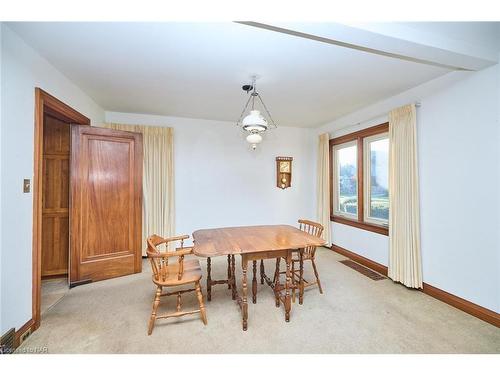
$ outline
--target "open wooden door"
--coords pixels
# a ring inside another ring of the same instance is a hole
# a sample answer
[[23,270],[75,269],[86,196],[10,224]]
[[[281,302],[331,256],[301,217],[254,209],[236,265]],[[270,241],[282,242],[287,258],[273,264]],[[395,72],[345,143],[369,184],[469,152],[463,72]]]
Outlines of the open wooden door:
[[70,285],[73,286],[92,281],[96,281],[141,272],[142,214],[142,134],[88,126],[72,126],[71,151],[70,234]]

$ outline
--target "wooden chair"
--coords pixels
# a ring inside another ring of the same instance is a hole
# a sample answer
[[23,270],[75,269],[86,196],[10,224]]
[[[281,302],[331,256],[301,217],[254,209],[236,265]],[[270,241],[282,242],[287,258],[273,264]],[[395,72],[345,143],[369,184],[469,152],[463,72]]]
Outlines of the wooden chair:
[[[168,238],[163,238],[154,234],[147,239],[148,248],[147,255],[151,264],[153,275],[152,279],[156,287],[156,292],[148,328],[148,335],[151,335],[156,319],[184,316],[188,314],[200,313],[202,321],[206,326],[207,320],[200,284],[202,273],[198,259],[183,260],[185,256],[193,252],[193,247],[184,247],[184,240],[188,239],[189,235],[180,236]],[[160,301],[160,297],[168,296],[177,295],[177,304],[175,313],[167,314],[158,316],[157,311]],[[196,292],[199,305],[199,309],[190,311],[181,311],[182,302],[181,299],[182,293]],[[159,246],[165,243],[165,248],[168,249],[168,243],[180,241],[181,246],[174,251],[168,251],[160,252]],[[187,284],[194,284],[194,288],[174,291],[175,292],[162,293],[163,288],[170,287],[178,287]],[[176,262],[169,262],[169,259],[174,257],[178,258]]]
[[[303,250],[303,262],[310,261],[312,265],[316,281],[312,282],[309,282],[304,279],[304,288],[315,285],[318,285],[321,295],[323,292],[319,276],[315,262],[315,256],[316,246],[309,246]],[[294,303],[295,301],[296,289],[299,289],[300,277],[300,267],[296,265],[300,262],[300,258],[299,251],[293,252],[291,276],[292,274],[292,282],[294,285],[292,292],[292,299]],[[299,225],[299,229],[314,236],[321,237],[324,228],[321,224],[307,220],[299,219],[298,221]],[[274,278],[274,284],[279,283],[279,276],[287,271],[280,271],[280,262],[281,258],[276,258],[276,266]]]

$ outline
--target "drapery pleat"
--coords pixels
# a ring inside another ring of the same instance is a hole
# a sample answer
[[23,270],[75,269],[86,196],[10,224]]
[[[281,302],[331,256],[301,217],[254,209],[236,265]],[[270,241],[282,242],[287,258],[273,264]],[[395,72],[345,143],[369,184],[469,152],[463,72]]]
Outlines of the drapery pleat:
[[389,243],[390,241],[388,276],[394,280],[412,288],[423,288],[420,240],[419,189],[417,149],[416,114],[416,107],[412,104],[394,110],[389,113],[389,197],[390,202],[389,225]]
[[173,129],[168,127],[158,127],[139,125],[130,125],[111,123],[106,123],[101,126],[111,129],[129,131],[142,133],[143,137],[143,224],[142,229],[143,245],[143,255],[147,255],[145,251],[147,247],[146,238],[154,233],[164,237],[174,236],[175,231],[174,181],[173,142]]
[[330,206],[330,198],[329,153],[329,133],[319,135],[317,166],[317,220],[324,226],[323,237],[329,247],[331,243]]

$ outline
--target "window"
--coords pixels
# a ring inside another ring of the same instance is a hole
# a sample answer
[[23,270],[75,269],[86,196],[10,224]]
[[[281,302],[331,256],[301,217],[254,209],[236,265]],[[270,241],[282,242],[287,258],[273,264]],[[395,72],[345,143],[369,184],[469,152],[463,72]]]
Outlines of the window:
[[389,171],[388,164],[389,153],[388,124],[386,123],[330,140],[331,174],[331,191],[332,197],[331,202],[331,220],[353,226],[383,234],[388,234],[389,205],[388,185],[389,181],[388,175]]
[[356,142],[349,142],[351,143],[342,144],[334,148],[335,156],[334,155],[335,167],[335,190],[337,193],[335,196],[335,214],[356,218],[358,214],[358,203],[357,162],[357,146]]
[[389,170],[388,168],[389,146],[388,133],[383,134],[370,137],[364,139],[365,169],[365,203],[364,221],[378,224],[387,225],[389,217],[389,202],[388,187],[389,181],[388,174]]

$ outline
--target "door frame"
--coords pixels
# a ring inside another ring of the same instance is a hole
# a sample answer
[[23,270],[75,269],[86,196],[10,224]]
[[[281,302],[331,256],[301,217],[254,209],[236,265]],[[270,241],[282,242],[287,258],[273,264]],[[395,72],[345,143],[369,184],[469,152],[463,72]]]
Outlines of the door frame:
[[68,123],[78,125],[90,125],[90,119],[40,88],[36,86],[35,91],[35,111],[34,134],[34,165],[33,188],[33,231],[32,254],[32,323],[33,331],[40,327],[41,316],[40,312],[41,308],[41,262],[42,240],[42,199],[43,177],[43,122],[44,114],[47,113]]

